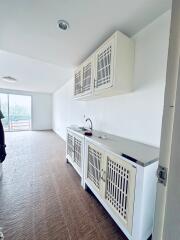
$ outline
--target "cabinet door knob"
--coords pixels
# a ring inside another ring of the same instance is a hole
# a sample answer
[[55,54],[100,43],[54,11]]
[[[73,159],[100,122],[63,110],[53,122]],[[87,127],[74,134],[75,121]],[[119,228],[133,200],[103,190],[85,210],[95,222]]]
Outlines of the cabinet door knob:
[[105,172],[102,168],[101,173],[101,178],[103,182],[106,182],[106,170]]
[[94,86],[96,89],[96,83],[97,81],[94,77]]
[[100,177],[103,181],[103,169],[101,169],[100,176]]

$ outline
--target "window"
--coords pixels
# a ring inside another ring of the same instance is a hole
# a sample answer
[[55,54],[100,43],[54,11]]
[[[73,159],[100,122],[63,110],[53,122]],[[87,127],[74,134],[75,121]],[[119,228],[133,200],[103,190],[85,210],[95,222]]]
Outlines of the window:
[[0,93],[0,107],[5,118],[2,121],[5,131],[14,131],[27,130],[31,130],[31,96],[20,95],[10,94]]

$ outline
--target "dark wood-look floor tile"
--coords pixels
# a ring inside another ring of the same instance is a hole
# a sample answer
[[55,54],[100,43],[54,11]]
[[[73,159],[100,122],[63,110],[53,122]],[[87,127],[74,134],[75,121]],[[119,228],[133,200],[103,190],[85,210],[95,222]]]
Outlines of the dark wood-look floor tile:
[[7,158],[3,165],[3,177],[0,182],[0,225],[3,229],[5,240],[112,240],[125,240],[126,238],[108,214],[97,200],[92,193],[84,191],[80,185],[80,178],[72,167],[66,163],[65,156],[65,143],[54,133],[50,131],[38,132],[26,132],[6,133],[7,153]]

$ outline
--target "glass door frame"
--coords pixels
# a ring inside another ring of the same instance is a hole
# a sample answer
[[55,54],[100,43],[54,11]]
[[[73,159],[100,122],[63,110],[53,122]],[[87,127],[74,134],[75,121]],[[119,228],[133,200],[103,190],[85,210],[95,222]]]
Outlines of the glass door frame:
[[[6,92],[0,91],[0,94],[3,94],[7,95],[7,108],[8,112],[7,110],[8,116],[7,114],[8,126],[8,130],[5,131],[7,132],[11,132],[26,131],[32,131],[32,118],[33,114],[32,109],[32,95],[28,94],[16,93],[10,92]],[[30,128],[28,129],[21,130],[23,129],[17,130],[12,130],[10,127],[10,112],[9,108],[10,108],[9,104],[10,100],[9,102],[9,97],[10,95],[23,96],[30,97],[31,101],[30,99],[31,103],[31,111]],[[0,110],[1,108],[1,100],[0,102]]]

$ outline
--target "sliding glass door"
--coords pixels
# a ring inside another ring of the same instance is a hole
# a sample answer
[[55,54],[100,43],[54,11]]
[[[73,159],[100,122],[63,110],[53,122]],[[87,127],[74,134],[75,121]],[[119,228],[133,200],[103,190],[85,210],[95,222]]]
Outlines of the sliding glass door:
[[16,131],[27,130],[31,130],[31,96],[8,94],[0,93],[0,107],[2,111],[5,118],[2,120],[5,131]]
[[6,94],[1,94],[0,92],[0,108],[5,118],[3,120],[2,118],[3,127],[4,125],[4,130],[7,131],[9,130],[9,104],[8,106],[9,99],[8,101],[9,96]]

